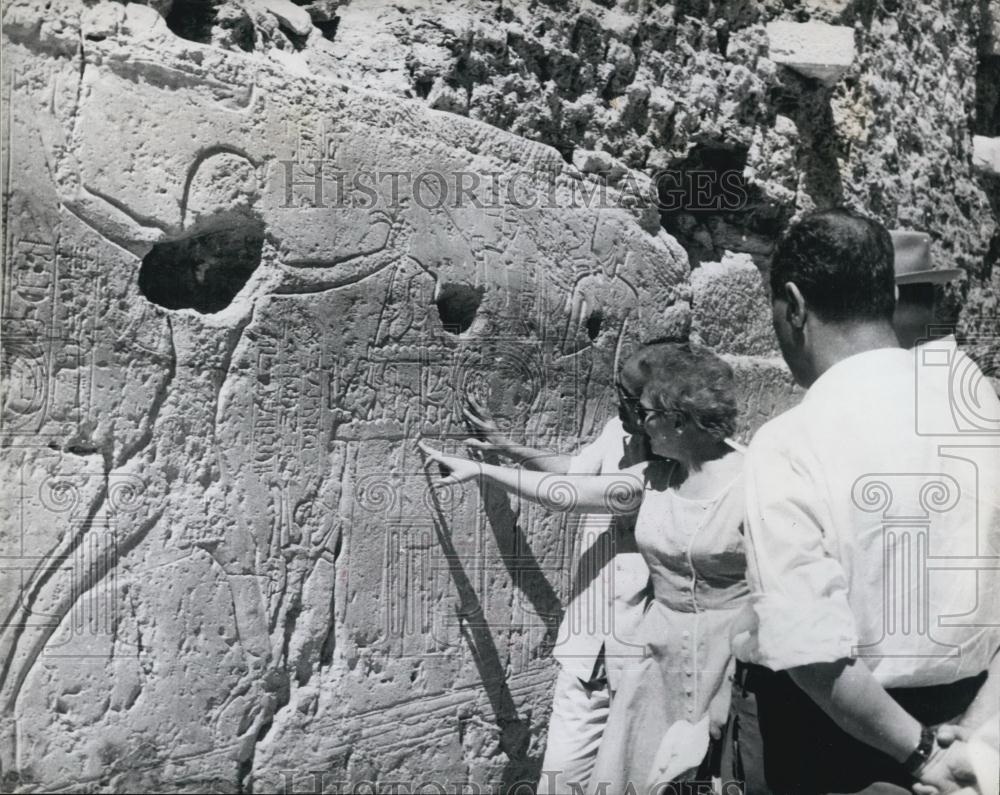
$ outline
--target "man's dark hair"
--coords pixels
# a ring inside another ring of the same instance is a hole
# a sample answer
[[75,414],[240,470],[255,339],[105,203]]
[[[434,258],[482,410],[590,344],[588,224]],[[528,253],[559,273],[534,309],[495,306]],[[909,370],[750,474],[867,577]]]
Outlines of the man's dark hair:
[[877,221],[845,208],[810,212],[789,228],[778,243],[771,263],[770,282],[772,296],[781,296],[785,283],[792,282],[797,285],[809,307],[825,320],[833,322],[852,320],[891,320],[894,308],[894,255],[891,237],[885,227]]

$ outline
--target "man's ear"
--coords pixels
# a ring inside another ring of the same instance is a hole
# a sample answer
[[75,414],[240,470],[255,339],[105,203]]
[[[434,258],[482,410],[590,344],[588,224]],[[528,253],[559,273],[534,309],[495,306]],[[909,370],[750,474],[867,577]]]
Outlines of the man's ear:
[[805,300],[801,292],[795,283],[791,282],[787,282],[783,288],[783,296],[786,302],[786,320],[793,328],[800,329],[804,327],[807,316],[807,308]]

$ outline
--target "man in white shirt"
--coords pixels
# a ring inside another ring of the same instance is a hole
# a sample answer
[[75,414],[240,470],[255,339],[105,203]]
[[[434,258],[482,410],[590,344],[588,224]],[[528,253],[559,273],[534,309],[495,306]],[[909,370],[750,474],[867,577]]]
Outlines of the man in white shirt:
[[[643,647],[630,644],[628,639],[642,615],[648,591],[649,571],[634,541],[634,515],[591,514],[580,516],[577,562],[570,599],[563,616],[553,654],[561,666],[556,682],[541,777],[536,791],[541,795],[584,795],[609,713],[611,696],[630,661],[641,659]],[[618,382],[619,416],[609,419],[598,437],[571,457],[516,444],[501,433],[483,408],[471,400],[465,416],[485,439],[470,445],[484,452],[500,453],[529,468],[560,474],[605,475],[618,473],[650,457],[647,440],[635,415],[644,380],[636,364],[639,354],[657,341],[647,344],[623,364]]]
[[917,417],[951,417],[952,393],[934,380],[922,379],[915,355],[900,348],[891,323],[894,305],[893,248],[888,232],[876,222],[844,209],[811,213],[790,228],[775,250],[770,276],[774,325],[783,355],[798,383],[809,390],[801,404],[766,424],[753,439],[747,457],[747,553],[754,608],[733,644],[739,661],[723,771],[746,782],[746,793],[908,792],[918,781],[949,793],[968,772],[968,744],[949,738],[947,751],[935,741],[935,725],[957,722],[975,728],[991,718],[1000,695],[1000,442],[996,439],[921,432]]

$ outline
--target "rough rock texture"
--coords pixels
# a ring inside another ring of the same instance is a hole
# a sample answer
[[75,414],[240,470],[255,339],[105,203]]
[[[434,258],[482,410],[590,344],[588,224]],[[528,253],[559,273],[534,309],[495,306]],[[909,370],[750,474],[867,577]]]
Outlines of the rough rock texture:
[[854,60],[854,33],[852,28],[847,26],[835,26],[820,22],[801,23],[779,20],[767,24],[769,58],[776,63],[787,66],[801,75],[815,79],[826,86],[832,86],[841,78]]
[[[609,379],[622,348],[641,337],[683,333],[688,325],[686,254],[643,210],[566,208],[583,178],[551,149],[466,119],[341,85],[288,75],[282,65],[178,39],[148,7],[98,6],[83,13],[84,45],[71,17],[41,24],[30,7],[8,10],[11,105],[10,157],[20,178],[11,184],[3,332],[22,346],[4,361],[20,387],[5,407],[4,555],[20,555],[20,588],[4,588],[3,765],[8,785],[27,788],[237,789],[291,770],[334,770],[354,779],[413,779],[434,769],[449,780],[512,781],[532,775],[549,694],[552,644],[574,536],[567,520],[474,489],[431,495],[413,439],[463,435],[462,396],[479,393],[516,435],[557,447],[573,446],[612,411]],[[438,195],[459,175],[488,172],[519,178],[516,196],[545,198],[534,210],[490,203],[485,184],[460,205]],[[369,194],[349,180],[341,196],[336,176],[378,172],[444,174],[391,196],[391,181]]]
[[749,255],[726,253],[721,263],[704,263],[691,274],[692,314],[691,338],[715,350],[750,356],[779,356],[778,344],[773,330],[768,289],[763,283],[760,273]]
[[[170,0],[136,3],[14,0],[5,6],[3,347],[0,644],[0,760],[3,789],[27,791],[335,791],[338,782],[473,782],[494,787],[538,776],[554,670],[549,656],[568,582],[576,525],[565,517],[470,487],[431,494],[414,438],[460,444],[462,396],[477,393],[518,439],[568,450],[591,436],[613,409],[613,366],[638,338],[691,334],[729,357],[741,386],[741,438],[799,397],[773,347],[761,274],[780,228],[799,211],[845,201],[896,225],[929,230],[938,260],[965,268],[969,278],[949,295],[962,329],[989,343],[998,312],[997,177],[972,170],[972,134],[997,138],[995,4],[715,0],[519,3]],[[770,59],[766,24],[779,21],[853,27],[855,58],[833,87],[802,76]]]
[[[924,229],[936,237],[936,254],[980,276],[985,248],[996,227],[985,196],[969,169],[970,120],[976,101],[977,44],[990,23],[979,2],[897,4],[866,0],[791,3],[732,0],[665,3],[635,1],[486,4],[419,0],[405,3],[367,2],[341,5],[335,41],[312,37],[300,54],[315,71],[404,96],[421,97],[433,107],[468,116],[554,146],[569,160],[575,149],[600,150],[649,175],[675,171],[689,185],[698,170],[743,173],[745,198],[734,210],[717,190],[709,195],[710,212],[692,197],[664,213],[664,225],[698,261],[718,261],[726,250],[749,252],[764,267],[775,235],[797,211],[843,202],[873,212],[888,224]],[[822,23],[854,29],[855,58],[842,79],[830,88],[777,64],[769,57],[768,22]]]

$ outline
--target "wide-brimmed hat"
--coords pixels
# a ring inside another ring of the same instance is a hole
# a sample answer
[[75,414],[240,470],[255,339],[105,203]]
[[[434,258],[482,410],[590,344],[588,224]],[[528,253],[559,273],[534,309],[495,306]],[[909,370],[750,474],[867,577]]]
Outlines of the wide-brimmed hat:
[[957,279],[965,273],[959,268],[947,268],[935,269],[932,265],[930,246],[931,239],[928,234],[919,232],[898,230],[890,232],[894,248],[894,261],[895,281],[897,285],[924,283],[941,284]]

